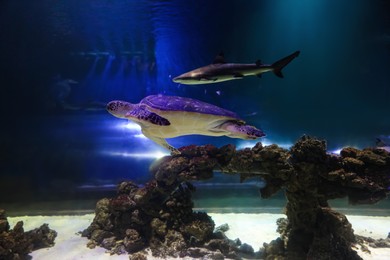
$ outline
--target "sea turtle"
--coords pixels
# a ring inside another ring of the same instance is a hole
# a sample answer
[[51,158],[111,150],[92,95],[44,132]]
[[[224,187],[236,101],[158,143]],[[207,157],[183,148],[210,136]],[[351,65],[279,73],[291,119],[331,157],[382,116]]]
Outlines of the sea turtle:
[[178,150],[166,142],[165,138],[169,138],[187,135],[195,134],[211,136],[227,136],[232,138],[249,139],[256,139],[265,136],[263,132],[253,126],[248,125],[233,112],[224,109],[198,100],[176,96],[154,95],[150,95],[141,100],[139,104],[133,104],[128,102],[116,100],[112,101],[107,104],[107,111],[116,117],[128,119],[133,121],[141,126],[142,132],[145,136],[160,145],[170,150],[174,154],[181,154]]

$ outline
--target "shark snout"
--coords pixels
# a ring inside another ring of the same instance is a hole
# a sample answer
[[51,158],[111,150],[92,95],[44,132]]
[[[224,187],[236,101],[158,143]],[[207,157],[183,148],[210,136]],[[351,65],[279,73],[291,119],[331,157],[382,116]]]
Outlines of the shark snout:
[[176,83],[181,83],[186,82],[190,80],[195,80],[191,77],[181,75],[179,76],[178,76],[174,78],[173,79],[172,81]]
[[175,79],[174,77],[172,81],[176,83],[181,83],[180,80],[180,78],[179,77],[175,77]]

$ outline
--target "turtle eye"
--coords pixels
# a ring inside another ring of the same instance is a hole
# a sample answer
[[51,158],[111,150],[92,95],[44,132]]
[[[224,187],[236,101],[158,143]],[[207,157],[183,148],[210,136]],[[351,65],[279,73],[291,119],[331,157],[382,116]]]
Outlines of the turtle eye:
[[110,102],[109,104],[108,102],[107,109],[107,110],[112,111],[116,110],[117,105],[115,104],[117,103],[114,103]]

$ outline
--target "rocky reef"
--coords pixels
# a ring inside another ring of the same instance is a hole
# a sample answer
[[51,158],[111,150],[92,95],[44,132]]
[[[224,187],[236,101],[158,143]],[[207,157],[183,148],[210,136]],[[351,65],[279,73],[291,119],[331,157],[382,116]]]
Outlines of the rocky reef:
[[54,241],[57,235],[56,231],[52,230],[48,227],[48,224],[44,224],[40,227],[30,231],[24,232],[23,225],[22,221],[17,222],[13,229],[10,229],[10,226],[5,215],[5,211],[2,209],[0,209],[0,259],[7,260],[16,260],[29,259],[28,254],[35,250],[46,247],[50,247],[54,245]]
[[235,241],[228,240],[222,231],[214,232],[215,225],[212,219],[205,213],[192,211],[193,203],[191,199],[191,194],[195,189],[191,183],[172,178],[163,182],[154,180],[141,187],[131,182],[123,182],[119,185],[117,197],[109,199],[102,199],[97,203],[94,222],[81,234],[91,239],[88,245],[91,249],[98,245],[107,249],[113,254],[132,253],[131,259],[146,259],[145,255],[139,252],[149,247],[155,257],[182,257],[186,256],[197,257],[206,257],[210,259],[223,259],[224,255],[235,259],[239,258],[237,252],[247,253],[248,249]]
[[[132,252],[131,259],[146,259],[143,250],[149,248],[154,256],[165,257],[207,257],[211,259],[222,259],[226,257],[236,259],[244,257],[271,259],[361,259],[352,248],[360,239],[355,236],[351,225],[343,214],[337,212],[330,208],[327,200],[348,197],[350,204],[371,204],[385,198],[390,191],[390,153],[380,149],[364,149],[344,148],[338,156],[327,153],[325,141],[304,136],[289,150],[273,145],[263,147],[260,142],[250,149],[236,150],[232,144],[217,148],[211,145],[182,147],[180,155],[165,157],[150,167],[154,178],[144,186],[139,186],[131,182],[124,182],[119,185],[117,197],[99,200],[96,207],[96,215],[93,222],[82,234],[90,238],[89,247],[102,246],[114,253]],[[240,174],[242,181],[253,176],[261,176],[267,183],[260,191],[262,198],[268,198],[283,188],[287,199],[286,212],[287,219],[278,220],[280,237],[265,245],[261,252],[256,252],[249,246],[227,239],[222,230],[215,230],[213,221],[206,213],[194,212],[191,195],[195,190],[190,181],[212,178],[214,170],[229,174]]]

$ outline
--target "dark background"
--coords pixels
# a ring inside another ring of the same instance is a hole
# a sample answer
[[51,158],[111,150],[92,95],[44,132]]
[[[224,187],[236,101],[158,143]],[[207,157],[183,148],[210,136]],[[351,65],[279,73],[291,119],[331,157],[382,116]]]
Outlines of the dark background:
[[[28,199],[92,187],[109,187],[124,178],[144,182],[150,178],[148,168],[154,157],[147,153],[163,150],[124,127],[125,122],[109,115],[104,109],[104,104],[113,99],[122,99],[137,103],[146,95],[159,93],[197,98],[236,112],[246,121],[263,129],[267,135],[263,142],[289,146],[304,133],[328,140],[329,151],[346,146],[366,147],[375,146],[375,137],[390,138],[390,1],[342,0],[273,0],[219,1],[200,0],[140,1],[66,0],[6,1],[0,2],[0,71],[2,124],[0,132],[0,201]],[[264,63],[271,63],[299,49],[302,54],[284,69],[285,79],[279,79],[271,73],[264,74],[262,78],[252,77],[213,85],[188,86],[172,83],[171,78],[189,70],[211,63],[221,50],[229,62],[251,63],[259,59]],[[232,139],[190,136],[169,141],[175,146],[211,143],[218,146],[233,142],[239,147],[255,144]]]

